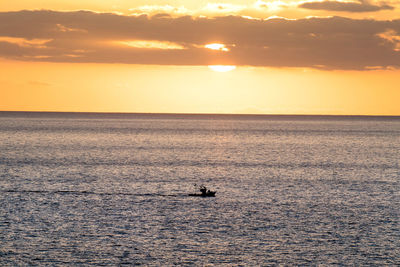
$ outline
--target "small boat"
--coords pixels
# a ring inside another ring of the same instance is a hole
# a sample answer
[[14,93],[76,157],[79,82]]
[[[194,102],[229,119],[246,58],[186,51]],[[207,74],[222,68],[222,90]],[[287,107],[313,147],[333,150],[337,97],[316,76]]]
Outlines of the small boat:
[[189,196],[200,197],[215,197],[216,191],[207,191],[204,195],[203,193],[199,194],[193,193],[194,194],[189,194]]
[[201,193],[199,193],[189,194],[189,196],[200,197],[215,197],[216,191],[212,191],[208,190],[205,186],[200,186],[199,190],[200,190]]

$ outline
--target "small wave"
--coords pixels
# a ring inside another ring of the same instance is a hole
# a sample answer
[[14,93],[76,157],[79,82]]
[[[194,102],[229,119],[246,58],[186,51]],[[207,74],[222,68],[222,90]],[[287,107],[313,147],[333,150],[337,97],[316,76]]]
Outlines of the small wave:
[[11,189],[9,190],[4,190],[0,191],[0,192],[7,193],[13,193],[40,194],[61,194],[82,195],[107,195],[114,196],[118,195],[123,196],[138,196],[159,197],[173,197],[186,196],[186,194],[170,194],[148,193],[141,193],[119,192],[96,192],[88,191],[82,190],[84,191],[66,190],[57,190],[53,191],[43,190],[15,190]]

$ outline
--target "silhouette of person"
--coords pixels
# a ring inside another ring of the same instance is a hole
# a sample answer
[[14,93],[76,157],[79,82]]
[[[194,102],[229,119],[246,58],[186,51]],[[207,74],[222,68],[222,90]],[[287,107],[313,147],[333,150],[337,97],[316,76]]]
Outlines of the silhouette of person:
[[202,195],[206,195],[207,191],[207,188],[205,186],[201,186],[200,189],[200,190],[202,194]]

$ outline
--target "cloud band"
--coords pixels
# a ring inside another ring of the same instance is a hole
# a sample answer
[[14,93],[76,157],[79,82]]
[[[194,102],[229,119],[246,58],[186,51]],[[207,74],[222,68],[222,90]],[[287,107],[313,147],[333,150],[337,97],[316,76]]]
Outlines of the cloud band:
[[[226,16],[213,18],[184,16],[176,18],[167,16],[126,16],[109,13],[97,13],[88,11],[62,12],[42,10],[34,11],[0,12],[0,57],[29,61],[121,63],[134,64],[183,65],[241,65],[275,67],[303,67],[333,69],[347,69],[362,70],[374,68],[400,68],[400,20],[383,21],[369,20],[360,20],[338,17],[290,20],[279,18],[264,20],[249,19],[238,16]],[[206,49],[205,44],[220,43],[225,45],[230,51]],[[139,42],[155,42],[159,45],[132,46],[128,43]]]

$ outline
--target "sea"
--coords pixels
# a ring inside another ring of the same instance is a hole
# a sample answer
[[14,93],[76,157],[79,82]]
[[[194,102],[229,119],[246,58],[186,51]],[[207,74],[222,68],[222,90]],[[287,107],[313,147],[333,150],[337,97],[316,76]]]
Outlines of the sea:
[[[0,266],[303,266],[400,266],[400,117],[338,116],[295,116],[136,114],[16,112],[0,112]],[[187,194],[197,193],[200,184],[216,192],[216,197],[192,197]]]

